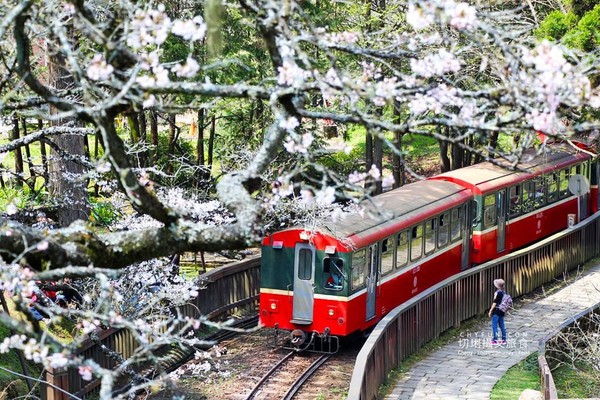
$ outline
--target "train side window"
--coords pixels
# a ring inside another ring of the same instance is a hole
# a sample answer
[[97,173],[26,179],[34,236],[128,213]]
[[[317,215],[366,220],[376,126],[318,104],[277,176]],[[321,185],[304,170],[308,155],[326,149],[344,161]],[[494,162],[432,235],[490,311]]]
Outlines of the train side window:
[[490,227],[496,225],[497,219],[496,195],[495,193],[489,194],[484,197],[484,224],[483,228],[485,229]]
[[558,175],[555,173],[550,173],[547,177],[547,193],[548,203],[554,202],[558,200]]
[[462,235],[462,225],[464,222],[464,217],[462,207],[452,209],[451,214],[451,222],[450,226],[451,238],[452,242],[454,242],[461,239]]
[[352,289],[356,289],[364,285],[365,279],[367,275],[366,250],[362,249],[363,250],[358,251],[353,254],[352,263]]
[[439,218],[438,231],[438,247],[441,248],[445,247],[448,244],[449,240],[450,215],[451,213],[447,212],[442,214]]
[[394,251],[394,242],[393,237],[388,237],[390,238],[383,239],[381,243],[381,274],[384,275],[388,273],[393,270],[394,265],[393,261]]
[[521,210],[521,185],[516,185],[509,188],[509,216],[512,217],[519,215]]
[[535,185],[533,181],[528,181],[523,183],[523,191],[522,195],[523,203],[523,212],[529,212],[534,209],[535,199]]
[[412,227],[411,241],[411,245],[410,258],[412,262],[418,259],[422,256],[423,248],[423,225],[418,225],[413,227]]
[[400,268],[406,265],[408,261],[409,246],[408,245],[408,231],[404,231],[399,233],[397,237],[396,258],[396,268]]
[[436,246],[437,218],[426,221],[425,226],[425,254],[430,254],[435,250]]
[[570,177],[570,173],[569,169],[565,169],[560,171],[559,178],[559,194],[560,198],[564,198],[569,196],[570,194],[568,187],[568,185]]
[[312,251],[309,249],[300,249],[298,256],[299,258],[298,263],[298,278],[302,280],[310,280],[312,277]]
[[343,260],[339,258],[330,257],[326,257],[323,261],[323,284],[324,288],[331,290],[342,290],[344,285],[345,278],[344,273]]
[[481,222],[481,213],[482,215],[481,200],[478,198],[474,198],[476,199],[471,200],[471,226],[474,228],[478,226]]
[[544,206],[546,203],[546,180],[544,176],[539,176],[535,181],[535,204],[536,208],[540,208]]

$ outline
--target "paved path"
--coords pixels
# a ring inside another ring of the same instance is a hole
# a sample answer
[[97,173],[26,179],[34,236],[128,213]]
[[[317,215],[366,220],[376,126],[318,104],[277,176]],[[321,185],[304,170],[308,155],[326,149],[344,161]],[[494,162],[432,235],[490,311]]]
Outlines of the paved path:
[[568,285],[549,296],[542,297],[534,301],[530,300],[516,302],[515,309],[505,319],[508,336],[508,345],[504,348],[491,345],[491,326],[488,322],[469,331],[460,333],[455,340],[434,352],[414,365],[397,383],[392,393],[386,396],[386,400],[422,399],[433,400],[464,399],[468,400],[489,399],[493,387],[509,368],[537,350],[539,340],[559,326],[563,321],[600,301],[600,264],[590,268]]

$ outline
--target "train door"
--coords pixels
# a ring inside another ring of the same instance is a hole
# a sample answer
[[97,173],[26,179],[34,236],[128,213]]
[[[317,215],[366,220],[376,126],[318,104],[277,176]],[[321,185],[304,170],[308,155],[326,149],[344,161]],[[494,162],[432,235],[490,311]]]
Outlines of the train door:
[[462,271],[469,267],[470,263],[470,259],[471,233],[470,212],[468,204],[464,204],[458,209],[459,213],[459,220],[462,226],[461,228],[462,240]]
[[366,306],[366,319],[367,321],[375,317],[376,313],[376,300],[377,278],[377,274],[379,267],[379,252],[378,245],[374,244],[369,247],[369,260],[368,258],[369,265],[368,274],[366,278],[366,289],[367,293]]
[[506,218],[507,214],[506,205],[506,188],[498,191],[497,194],[496,204],[497,206],[497,252],[501,252],[505,250],[506,234]]
[[302,324],[306,325],[311,324],[313,320],[314,298],[314,282],[315,260],[315,251],[314,247],[308,244],[298,243],[295,249],[294,276],[293,293],[293,299],[292,322],[296,324]]

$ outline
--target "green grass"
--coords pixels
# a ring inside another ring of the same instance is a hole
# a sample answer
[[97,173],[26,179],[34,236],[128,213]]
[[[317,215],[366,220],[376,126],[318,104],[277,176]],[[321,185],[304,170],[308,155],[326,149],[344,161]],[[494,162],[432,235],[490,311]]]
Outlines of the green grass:
[[521,393],[526,389],[540,390],[540,380],[537,359],[537,351],[526,358],[526,359],[510,368],[507,372],[495,385],[490,396],[490,400],[511,400],[518,399]]
[[576,370],[567,365],[563,365],[553,370],[552,374],[556,385],[559,398],[596,398],[600,396],[600,383],[597,374],[595,375],[591,372],[593,367],[588,365],[578,365]]
[[[11,399],[28,393],[28,387],[24,379],[8,371],[13,371],[20,374],[24,374],[17,352],[12,350],[7,353],[0,355],[0,399]],[[28,374],[33,377],[38,377],[42,371],[39,366],[31,362],[26,362],[26,366]],[[7,337],[11,337],[11,331],[6,327],[0,324],[0,343]]]

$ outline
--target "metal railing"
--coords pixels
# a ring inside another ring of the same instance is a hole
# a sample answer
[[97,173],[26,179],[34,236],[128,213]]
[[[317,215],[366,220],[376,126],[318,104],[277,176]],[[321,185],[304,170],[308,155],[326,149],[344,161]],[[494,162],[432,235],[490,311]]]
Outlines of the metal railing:
[[393,310],[377,324],[358,356],[354,368],[348,395],[348,399],[355,400],[376,399],[380,387],[385,381],[389,372],[398,367],[401,362],[419,350],[423,344],[439,337],[439,335],[450,328],[459,326],[461,322],[487,311],[494,290],[493,280],[498,277],[504,277],[507,290],[515,297],[529,293],[542,285],[562,276],[567,272],[599,254],[600,244],[598,240],[600,220],[600,213],[574,227],[554,235],[540,242],[535,245],[465,271],[434,286]]
[[[190,304],[177,308],[181,316],[198,317],[199,312],[213,321],[239,309],[244,309],[257,303],[260,290],[260,256],[249,259],[220,267],[203,274],[199,277],[205,287],[199,291],[199,295]],[[46,381],[51,385],[43,385],[42,397],[46,399],[61,400],[69,399],[67,393],[71,393],[80,398],[92,393],[99,388],[100,380],[89,382],[83,380],[76,369],[64,369],[56,370],[48,369],[46,373]],[[129,330],[121,329],[97,330],[100,343],[126,359],[132,356],[138,345],[134,337]],[[103,367],[112,368],[116,365],[116,361],[111,357],[103,352],[101,347],[98,343],[88,339],[80,347],[78,352],[82,357],[93,360]],[[64,390],[64,392],[50,386],[54,385]]]

